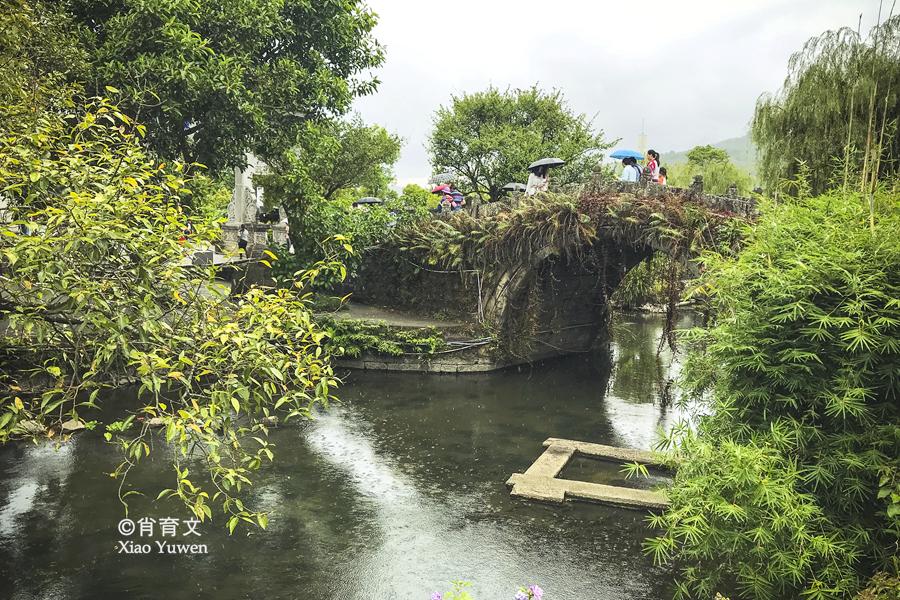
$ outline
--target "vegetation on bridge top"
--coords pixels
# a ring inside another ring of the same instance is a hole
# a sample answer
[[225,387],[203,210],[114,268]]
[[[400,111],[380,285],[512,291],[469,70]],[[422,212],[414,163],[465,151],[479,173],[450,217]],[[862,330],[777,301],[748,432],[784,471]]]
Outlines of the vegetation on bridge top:
[[395,229],[382,245],[415,256],[423,267],[456,270],[478,269],[486,273],[499,266],[526,265],[550,255],[579,258],[587,254],[596,243],[605,239],[619,243],[665,250],[682,261],[707,249],[735,249],[746,218],[708,208],[701,200],[662,191],[652,194],[597,190],[585,192],[580,198],[552,193],[517,199],[506,209],[488,217],[474,216],[464,211],[455,212],[444,218],[419,220]]

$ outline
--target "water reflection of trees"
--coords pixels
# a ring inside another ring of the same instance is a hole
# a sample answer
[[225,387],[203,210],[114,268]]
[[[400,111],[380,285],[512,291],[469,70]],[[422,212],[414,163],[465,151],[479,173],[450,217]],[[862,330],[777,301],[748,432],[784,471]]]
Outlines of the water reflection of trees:
[[609,388],[611,394],[628,402],[637,403],[658,402],[668,405],[674,385],[675,369],[672,352],[667,347],[658,352],[658,342],[663,331],[663,325],[661,319],[652,319],[643,315],[623,314],[614,321],[612,329],[612,349],[615,354]]

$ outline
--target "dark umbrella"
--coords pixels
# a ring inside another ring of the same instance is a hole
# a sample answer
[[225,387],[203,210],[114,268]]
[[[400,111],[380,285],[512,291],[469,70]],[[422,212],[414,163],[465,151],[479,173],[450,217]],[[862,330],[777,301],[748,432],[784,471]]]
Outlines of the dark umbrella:
[[376,197],[363,197],[352,203],[356,205],[383,204],[383,200]]
[[528,170],[531,171],[535,170],[541,167],[557,167],[566,164],[564,160],[557,158],[547,157],[549,158],[543,158],[534,162],[528,166]]

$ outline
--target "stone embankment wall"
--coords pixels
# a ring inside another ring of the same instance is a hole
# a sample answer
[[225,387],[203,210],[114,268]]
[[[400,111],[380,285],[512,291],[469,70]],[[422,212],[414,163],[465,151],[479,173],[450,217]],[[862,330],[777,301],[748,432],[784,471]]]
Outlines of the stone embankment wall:
[[375,249],[368,253],[359,272],[348,285],[347,291],[352,291],[354,301],[400,309],[406,309],[425,315],[458,318],[477,321],[479,280],[480,274],[473,272],[446,271],[439,268],[416,264],[399,252],[389,249]]

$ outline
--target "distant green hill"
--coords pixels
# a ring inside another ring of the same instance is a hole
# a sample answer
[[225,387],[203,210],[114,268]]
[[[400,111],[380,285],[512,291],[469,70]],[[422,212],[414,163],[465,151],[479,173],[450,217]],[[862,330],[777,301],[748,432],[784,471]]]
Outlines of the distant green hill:
[[[713,146],[725,150],[729,155],[733,163],[737,166],[748,171],[754,175],[756,172],[756,148],[748,134],[741,137],[733,138],[711,144]],[[681,151],[661,152],[661,161],[663,165],[681,163],[687,163],[687,150]]]

